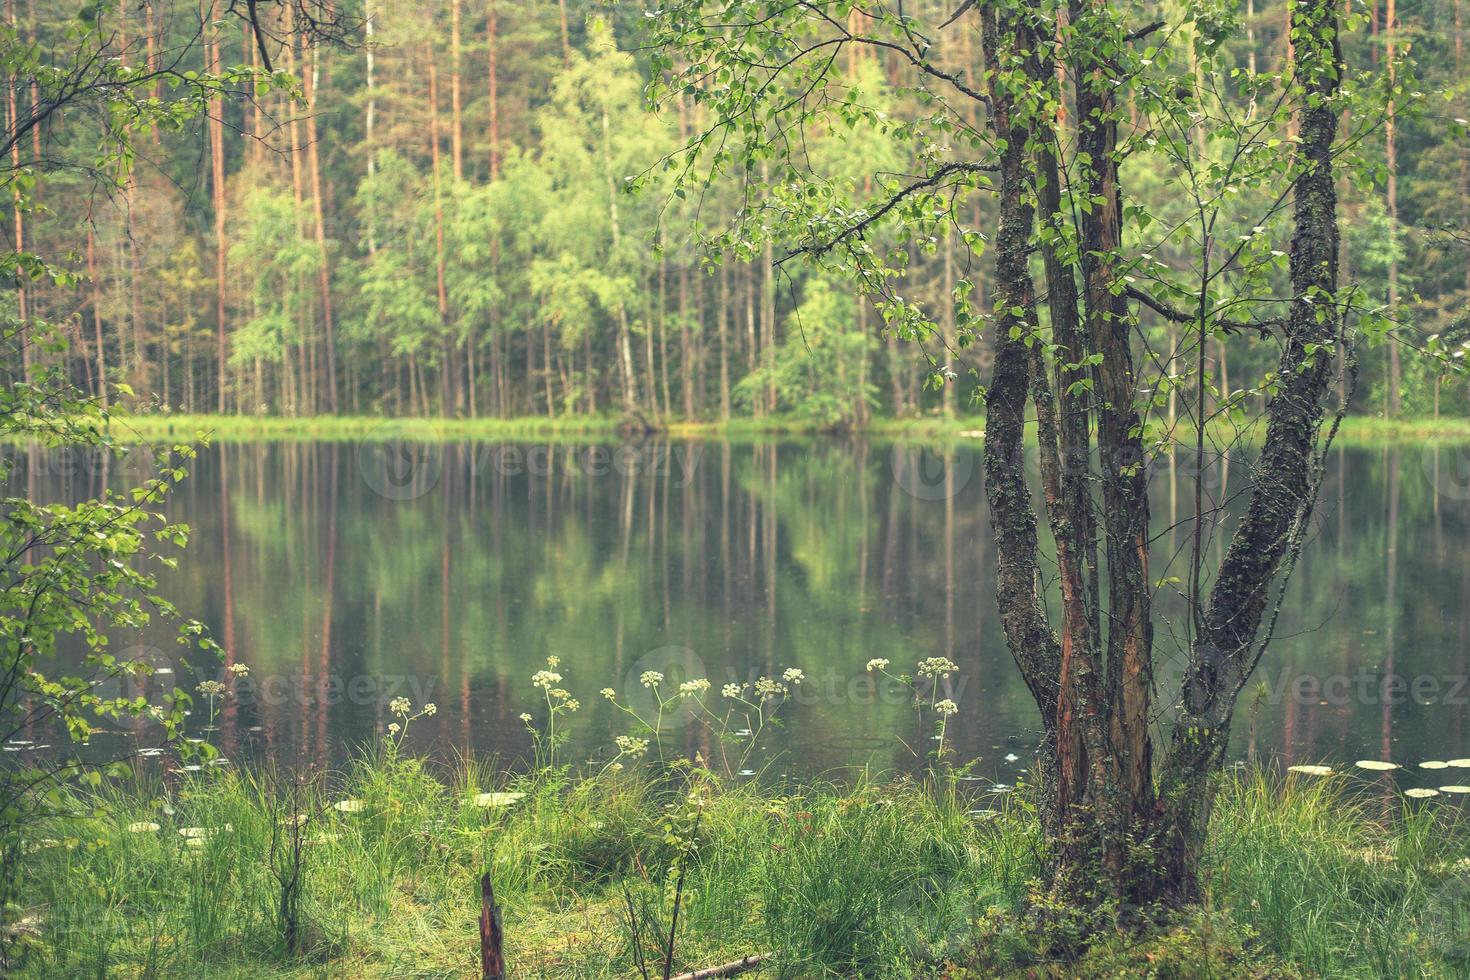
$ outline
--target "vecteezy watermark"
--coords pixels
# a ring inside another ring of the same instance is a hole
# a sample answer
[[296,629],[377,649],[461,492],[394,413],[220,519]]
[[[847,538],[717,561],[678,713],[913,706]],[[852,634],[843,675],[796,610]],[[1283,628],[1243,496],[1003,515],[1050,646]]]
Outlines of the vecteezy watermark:
[[1409,704],[1451,706],[1470,705],[1470,676],[1462,674],[1425,674],[1407,675],[1363,666],[1351,673],[1340,672],[1321,674],[1295,671],[1289,668],[1263,669],[1256,676],[1267,692],[1262,700],[1274,705],[1292,702],[1300,705],[1373,706]]
[[1470,500],[1470,445],[1460,444],[1428,443],[1423,448],[1421,454],[1421,468],[1435,494],[1456,501]]
[[618,695],[630,710],[663,733],[685,727],[698,717],[698,705],[690,698],[679,696],[680,687],[687,682],[709,679],[704,662],[692,649],[683,646],[669,645],[652,650],[637,659],[625,674]]
[[917,422],[910,425],[894,444],[890,452],[890,464],[894,481],[899,488],[915,499],[927,501],[943,500],[956,496],[970,483],[975,471],[975,453],[972,448],[918,438]]
[[703,446],[695,444],[650,443],[618,446],[592,445],[580,446],[522,445],[512,444],[487,445],[476,452],[471,463],[476,475],[528,476],[545,477],[558,472],[570,472],[586,476],[598,477],[610,475],[668,477],[673,487],[682,490],[691,485],[704,452]]
[[405,674],[358,674],[346,675],[339,673],[310,674],[252,673],[235,679],[233,686],[233,700],[243,706],[256,704],[274,707],[292,705],[305,708],[346,704],[360,706],[386,706],[398,697],[407,697],[415,706],[431,701],[437,677]]
[[431,491],[439,482],[443,469],[443,451],[437,443],[405,439],[401,424],[386,421],[369,440],[359,444],[357,451],[357,465],[364,482],[377,494],[389,500],[399,501],[415,499]]
[[[548,477],[562,472],[594,477],[606,476],[667,478],[671,487],[680,491],[692,485],[705,448],[698,444],[651,443],[616,446],[597,445],[571,446],[507,443],[478,446],[469,453],[468,471],[475,476]],[[376,494],[393,501],[413,500],[436,488],[445,468],[445,449],[441,443],[407,438],[404,424],[387,420],[357,448],[357,466],[364,481]]]

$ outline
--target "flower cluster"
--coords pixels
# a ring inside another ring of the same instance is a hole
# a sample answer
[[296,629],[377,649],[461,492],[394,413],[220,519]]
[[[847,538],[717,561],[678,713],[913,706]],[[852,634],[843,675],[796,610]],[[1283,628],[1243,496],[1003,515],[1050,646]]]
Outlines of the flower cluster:
[[959,666],[946,657],[930,657],[919,662],[917,669],[917,675],[924,677],[941,677],[948,680],[950,674],[959,670]]
[[885,658],[874,658],[867,661],[866,669],[868,672],[883,671],[887,669],[890,664],[890,660]]
[[196,690],[201,694],[209,698],[213,698],[221,696],[225,693],[226,687],[222,682],[213,680],[206,680],[197,685]]
[[778,697],[784,696],[789,693],[788,687],[780,681],[767,677],[759,677],[755,683],[754,690],[757,697],[763,701],[773,700]]
[[415,713],[411,701],[405,697],[396,697],[389,702],[389,709],[392,714],[399,718],[401,722],[392,722],[387,727],[387,736],[391,746],[395,748],[401,744],[407,733],[408,726],[415,720],[422,717],[432,716],[437,713],[437,705],[431,701],[426,703]]
[[732,699],[740,697],[746,685],[734,683],[728,683],[722,686],[721,693],[723,697]]
[[710,689],[710,682],[706,679],[701,678],[688,681],[681,683],[679,687],[679,694],[683,697],[688,697],[702,695]]
[[664,680],[664,675],[659,671],[648,670],[641,673],[639,680],[643,687],[652,689],[657,687]]
[[[538,670],[532,677],[532,685],[549,691],[563,679],[561,674],[551,670]],[[549,663],[554,658],[547,658]]]
[[615,742],[620,754],[635,759],[642,757],[648,750],[650,743],[648,739],[632,737],[633,736],[620,735],[615,738]]
[[937,702],[934,706],[934,710],[942,716],[949,716],[957,713],[958,708],[955,702],[950,699],[944,699]]
[[230,673],[237,677],[249,675],[249,665],[242,663],[234,663],[229,666]]

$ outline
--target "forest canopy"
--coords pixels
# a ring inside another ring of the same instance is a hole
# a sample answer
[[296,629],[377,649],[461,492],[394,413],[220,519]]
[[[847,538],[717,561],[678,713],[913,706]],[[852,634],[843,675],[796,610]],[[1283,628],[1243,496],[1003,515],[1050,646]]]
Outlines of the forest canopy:
[[[22,119],[45,93],[44,74],[70,62],[80,17],[99,17],[100,54],[157,75],[149,95],[168,103],[189,73],[239,71],[208,113],[154,125],[136,141],[127,177],[97,183],[116,167],[95,158],[93,120],[62,112],[9,141],[4,164],[26,187],[6,228],[15,242],[84,282],[79,291],[30,280],[6,294],[13,314],[65,323],[67,372],[82,389],[101,395],[104,380],[128,385],[141,412],[499,416],[634,413],[647,421],[788,415],[825,427],[863,425],[872,415],[973,414],[994,351],[983,321],[994,286],[984,252],[996,215],[984,173],[950,185],[960,219],[918,233],[875,224],[865,242],[885,262],[887,281],[861,287],[750,227],[778,223],[784,200],[803,184],[730,141],[719,166],[736,179],[678,186],[681,155],[708,127],[710,109],[691,91],[663,91],[667,52],[649,43],[646,12],[631,4],[368,0],[360,5],[260,4],[256,27],[232,5],[150,2],[82,7],[17,0],[5,11],[20,57],[10,68],[9,119]],[[1343,275],[1399,341],[1363,353],[1357,410],[1395,414],[1464,413],[1463,385],[1445,385],[1443,360],[1401,356],[1404,349],[1456,352],[1467,330],[1462,309],[1470,295],[1470,176],[1461,2],[1364,6],[1361,27],[1343,34],[1346,59],[1392,86],[1392,113],[1342,121],[1374,172],[1343,176]],[[844,47],[820,77],[820,94],[836,111],[801,133],[800,155],[830,201],[861,210],[955,157],[970,134],[938,127],[933,93],[906,82],[903,45]],[[1205,4],[1183,27],[1148,38],[1148,48],[1187,76],[1213,33],[1223,40],[1209,55],[1232,84],[1215,95],[1245,119],[1268,94],[1246,80],[1280,70],[1290,56],[1285,1]],[[937,73],[972,80],[983,57],[974,20],[927,0],[904,10]],[[1123,166],[1124,180],[1158,226],[1188,219],[1159,149],[1136,139]],[[1221,399],[1270,370],[1270,346],[1248,331],[1213,337],[1206,370]],[[1146,305],[1137,311],[1154,355],[1169,366],[1184,350],[1178,323]],[[928,312],[930,331],[908,329],[880,301],[885,290]],[[269,63],[283,83],[257,98],[248,97]],[[1189,257],[1162,251],[1150,261],[1183,268]],[[744,262],[711,261],[711,242]]]

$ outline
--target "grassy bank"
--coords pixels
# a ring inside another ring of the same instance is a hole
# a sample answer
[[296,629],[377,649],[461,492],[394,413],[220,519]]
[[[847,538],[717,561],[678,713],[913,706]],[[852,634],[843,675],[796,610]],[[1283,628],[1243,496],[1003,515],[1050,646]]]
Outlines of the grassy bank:
[[[264,441],[289,440],[362,441],[397,439],[432,441],[501,441],[574,442],[622,440],[618,416],[591,416],[452,419],[327,416],[296,418],[219,415],[137,415],[120,422],[114,434],[123,439],[186,440],[205,433],[214,441]],[[1393,420],[1370,416],[1351,416],[1344,422],[1340,437],[1347,444],[1435,440],[1470,443],[1470,419],[1457,418]],[[825,433],[811,423],[792,417],[772,416],[760,419],[740,418],[724,421],[670,421],[660,435],[678,439],[726,438],[739,440],[775,436],[819,437]],[[948,418],[927,416],[919,418],[876,418],[859,433],[883,440],[979,439],[984,431],[982,416]]]
[[[1203,976],[1463,976],[1470,965],[1465,905],[1470,889],[1470,850],[1457,807],[1349,796],[1345,780],[1238,778],[1223,784],[1209,856],[1207,908],[1148,940],[1104,942],[1081,963],[1063,969],[1020,914],[1037,871],[1039,836],[1024,803],[929,790],[909,779],[783,789],[731,784],[684,768],[657,780],[630,770],[583,779],[497,776],[469,762],[440,772],[415,759],[381,755],[332,778],[300,784],[218,767],[101,794],[76,816],[53,821],[22,861],[27,976],[471,976],[477,963],[478,875],[489,867],[503,908],[508,960],[516,977],[635,977],[629,907],[644,928],[668,923],[681,865],[685,871],[675,960],[678,970],[709,966],[755,953],[775,953],[763,975],[788,977]],[[293,880],[292,818],[301,821],[298,948],[288,952],[281,910],[282,882]]]

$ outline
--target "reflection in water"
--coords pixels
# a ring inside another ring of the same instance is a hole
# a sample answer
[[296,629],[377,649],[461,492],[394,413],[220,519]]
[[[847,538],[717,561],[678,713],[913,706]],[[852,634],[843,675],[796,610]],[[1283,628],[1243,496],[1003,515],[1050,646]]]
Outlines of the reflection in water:
[[[976,443],[939,451],[854,442],[652,443],[636,446],[452,444],[383,448],[338,444],[220,445],[203,451],[171,514],[195,528],[192,546],[163,591],[212,625],[231,662],[250,664],[251,680],[222,713],[220,741],[227,754],[256,751],[333,766],[386,725],[392,697],[438,702],[439,713],[412,726],[420,748],[473,748],[517,760],[528,747],[518,714],[537,704],[528,678],[552,654],[581,705],[571,757],[598,755],[625,726],[596,692],[607,685],[632,695],[642,670],[661,670],[670,686],[697,674],[719,686],[799,665],[809,679],[761,755],[780,771],[821,772],[855,763],[903,767],[930,744],[910,706],[863,671],[870,658],[888,658],[897,669],[942,653],[963,666],[948,693],[962,708],[950,729],[962,759],[983,757],[982,770],[1011,782],[1026,765],[1037,718],[1003,643],[994,609],[991,544]],[[1466,742],[1469,494],[1444,492],[1435,449],[1336,449],[1316,523],[1262,669],[1241,703],[1241,753],[1250,727],[1260,755],[1297,761],[1378,757],[1402,762],[1470,755]],[[31,455],[16,476],[41,497],[75,497],[136,476],[135,469]],[[1159,468],[1155,486],[1156,568],[1167,569],[1183,547],[1193,478],[1171,463]],[[1172,694],[1180,601],[1165,571],[1158,599],[1161,695]],[[709,733],[692,723],[666,733],[666,743],[710,756]],[[1202,476],[1221,499],[1244,478],[1219,464]],[[1219,557],[1232,525],[1210,527],[1209,553]],[[172,648],[162,634],[115,641]],[[180,684],[198,681],[180,664]]]

